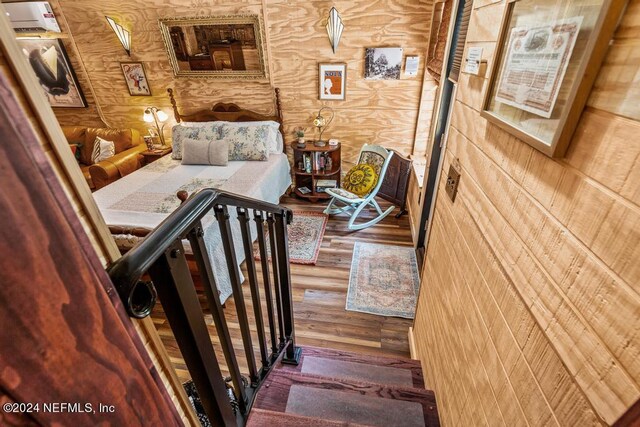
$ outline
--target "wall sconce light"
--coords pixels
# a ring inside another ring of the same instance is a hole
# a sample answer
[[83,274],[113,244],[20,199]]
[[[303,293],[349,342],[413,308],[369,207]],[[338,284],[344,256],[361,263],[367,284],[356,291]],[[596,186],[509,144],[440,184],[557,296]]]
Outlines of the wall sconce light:
[[113,18],[106,16],[105,17],[113,30],[116,34],[123,47],[129,56],[131,52],[131,35],[130,31],[126,30],[123,26],[115,22]]
[[[152,136],[154,136],[153,133],[157,133],[163,147],[166,147],[163,131],[165,124],[160,125],[160,123],[164,122],[168,119],[168,115],[164,112],[156,107],[147,107],[144,111],[143,120],[147,123],[155,123],[156,129],[149,129]],[[152,130],[155,132],[151,132]]]
[[333,6],[329,12],[329,16],[326,27],[329,39],[334,53],[336,53],[338,46],[344,27],[340,16],[337,10]]

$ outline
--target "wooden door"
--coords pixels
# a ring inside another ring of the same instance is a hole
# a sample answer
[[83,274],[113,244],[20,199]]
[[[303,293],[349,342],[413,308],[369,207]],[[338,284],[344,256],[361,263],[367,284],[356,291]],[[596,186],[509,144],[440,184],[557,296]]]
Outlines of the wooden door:
[[27,117],[16,101],[4,75],[0,73],[0,425],[182,425],[181,421],[145,349],[128,317],[81,224],[48,162]]

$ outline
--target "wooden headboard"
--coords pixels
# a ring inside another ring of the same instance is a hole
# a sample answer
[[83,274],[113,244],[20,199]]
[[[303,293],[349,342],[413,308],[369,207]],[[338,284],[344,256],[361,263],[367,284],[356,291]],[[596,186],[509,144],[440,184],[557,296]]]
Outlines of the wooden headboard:
[[[282,113],[279,88],[274,89],[275,95],[276,115],[265,115],[248,109],[244,109],[233,103],[217,103],[210,109],[199,110],[190,114],[182,114],[179,112],[172,87],[167,89],[173,109],[176,122],[196,122],[219,121],[239,122],[252,121],[277,121],[280,125],[280,131],[284,137]],[[286,144],[283,149],[286,154]]]

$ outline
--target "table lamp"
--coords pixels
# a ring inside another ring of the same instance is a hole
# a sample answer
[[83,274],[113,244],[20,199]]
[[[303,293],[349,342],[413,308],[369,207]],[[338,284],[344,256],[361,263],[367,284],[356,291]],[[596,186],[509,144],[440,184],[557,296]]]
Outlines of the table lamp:
[[164,122],[168,119],[168,115],[164,112],[156,107],[147,107],[144,111],[143,120],[148,123],[155,123],[157,133],[163,147],[166,147],[163,131],[165,124],[160,125],[160,123]]
[[[333,120],[334,114],[333,110],[329,107],[324,106],[320,109],[318,113],[313,122],[313,125],[318,128],[319,132],[319,140],[315,141],[314,145],[318,147],[323,147],[328,143],[322,140],[322,135],[323,133]],[[331,113],[331,115],[328,120],[321,114],[325,110]]]

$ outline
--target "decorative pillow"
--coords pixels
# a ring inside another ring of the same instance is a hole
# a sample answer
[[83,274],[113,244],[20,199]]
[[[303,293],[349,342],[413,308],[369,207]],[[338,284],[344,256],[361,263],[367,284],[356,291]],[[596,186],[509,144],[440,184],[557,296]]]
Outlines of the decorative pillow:
[[229,152],[228,143],[225,141],[208,142],[197,140],[187,139],[183,141],[182,150],[182,164],[187,165],[203,165],[226,166],[228,162]]
[[75,144],[69,144],[71,150],[77,162],[80,162],[80,156],[81,152],[80,149],[82,146],[82,144],[78,144],[74,143]]
[[358,164],[351,169],[344,178],[343,184],[343,188],[348,191],[362,197],[370,193],[376,185],[378,180],[378,176],[373,167],[367,164]]
[[178,160],[182,159],[182,143],[187,139],[208,142],[217,141],[221,139],[221,134],[222,122],[206,122],[203,126],[193,127],[177,125],[172,128],[172,153],[171,157]]
[[241,161],[243,160],[264,161],[268,160],[269,154],[269,148],[267,140],[269,133],[269,125],[249,126],[241,126],[224,124],[221,130],[222,139],[226,141],[229,145],[229,161]]
[[268,149],[270,154],[275,154],[283,152],[283,144],[284,144],[282,135],[280,131],[280,123],[273,121],[257,121],[253,122],[223,122],[227,125],[233,127],[250,127],[269,126],[269,132],[267,138]]
[[91,159],[93,164],[98,163],[111,157],[115,155],[115,145],[113,141],[108,141],[100,137],[96,137],[92,153]]

